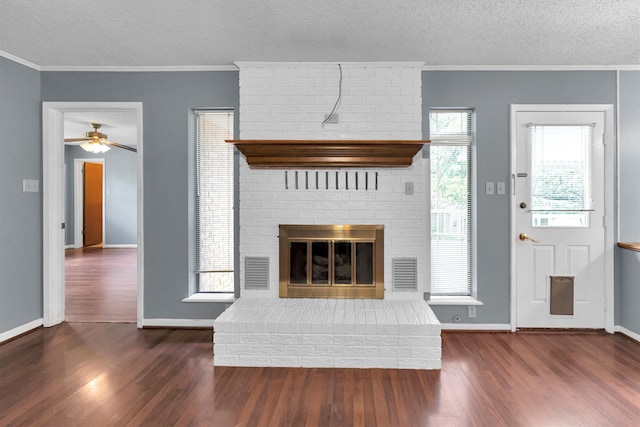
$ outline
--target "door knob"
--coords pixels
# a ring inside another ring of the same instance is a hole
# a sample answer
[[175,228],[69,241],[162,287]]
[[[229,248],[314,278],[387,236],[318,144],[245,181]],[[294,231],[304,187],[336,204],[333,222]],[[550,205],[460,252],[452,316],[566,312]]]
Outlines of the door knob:
[[520,206],[521,209],[525,209],[527,206],[528,205],[524,202],[521,202],[519,206]]
[[519,236],[519,240],[523,241],[528,240],[532,241],[534,243],[538,243],[539,241],[529,236],[525,233],[520,233]]

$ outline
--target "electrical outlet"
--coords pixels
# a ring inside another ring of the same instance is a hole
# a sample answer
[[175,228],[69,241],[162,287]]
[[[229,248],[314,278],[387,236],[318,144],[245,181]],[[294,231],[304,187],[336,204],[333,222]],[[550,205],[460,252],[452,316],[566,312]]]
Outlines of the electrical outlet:
[[469,305],[468,308],[468,318],[476,318],[476,306],[474,305]]
[[405,182],[405,195],[413,195],[414,193],[414,183],[412,182]]

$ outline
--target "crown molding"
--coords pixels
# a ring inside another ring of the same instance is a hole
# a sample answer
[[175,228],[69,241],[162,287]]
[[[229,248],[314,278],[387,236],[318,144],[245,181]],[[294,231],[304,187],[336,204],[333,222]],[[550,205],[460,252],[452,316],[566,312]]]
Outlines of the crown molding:
[[423,71],[607,71],[630,70],[640,70],[640,64],[636,65],[427,65],[423,66]]
[[231,65],[217,65],[152,66],[40,66],[34,63],[4,51],[0,50],[0,56],[17,63],[38,71],[71,71],[94,72],[182,72],[205,71],[236,71],[240,68],[311,68],[334,67],[339,63],[342,67],[399,68],[420,68],[424,71],[640,71],[640,64],[608,65],[428,65],[423,62],[414,61],[410,62],[395,61],[391,62],[343,62],[339,61],[331,62],[262,62],[238,61]]
[[238,69],[235,65],[213,66],[197,66],[192,66],[44,66],[40,67],[40,71],[53,71],[58,72],[62,71],[83,72],[183,72],[206,71],[238,71]]
[[16,56],[4,51],[0,50],[0,56],[17,63],[28,67],[41,72],[41,68],[37,65],[31,62]]
[[9,54],[5,54],[0,51],[0,55],[39,71],[71,71],[94,72],[185,72],[208,71],[237,71],[241,68],[247,69],[252,68],[274,69],[289,68],[312,68],[335,67],[338,63],[344,68],[419,68],[425,71],[640,71],[640,64],[636,65],[485,65],[426,65],[422,62],[303,62],[236,62],[232,65],[208,66],[39,66]]
[[236,61],[236,66],[241,69],[254,68],[274,69],[291,68],[333,68],[339,64],[344,68],[424,68],[424,62],[404,62],[400,61],[392,62],[350,62],[346,61],[320,62],[254,62]]

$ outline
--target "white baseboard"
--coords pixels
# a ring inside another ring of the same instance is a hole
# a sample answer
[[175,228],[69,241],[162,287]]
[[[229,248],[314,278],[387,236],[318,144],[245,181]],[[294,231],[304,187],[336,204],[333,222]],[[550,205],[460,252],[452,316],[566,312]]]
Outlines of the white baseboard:
[[[459,323],[444,323],[440,325],[442,330],[448,330],[483,331],[511,331],[511,326],[508,324],[479,324],[465,323],[467,324]],[[621,333],[634,340],[640,342],[640,334],[636,333],[616,324],[613,331]]]
[[141,323],[137,326],[144,328],[145,327],[155,327],[178,328],[212,328],[214,320],[212,319],[143,319]]
[[464,323],[441,323],[441,330],[454,330],[477,331],[511,331],[511,324],[486,324]]
[[37,328],[43,325],[43,319],[41,318],[17,327],[11,330],[1,333],[0,334],[0,343],[8,340]]
[[635,333],[621,326],[618,325],[614,327],[614,332],[619,332],[623,334],[636,341],[640,342],[640,334]]

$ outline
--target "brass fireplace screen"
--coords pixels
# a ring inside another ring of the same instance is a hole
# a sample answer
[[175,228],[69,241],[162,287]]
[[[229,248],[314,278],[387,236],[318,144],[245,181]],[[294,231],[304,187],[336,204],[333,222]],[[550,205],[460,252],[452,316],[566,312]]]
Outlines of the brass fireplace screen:
[[384,298],[384,225],[279,225],[279,294],[283,298]]

